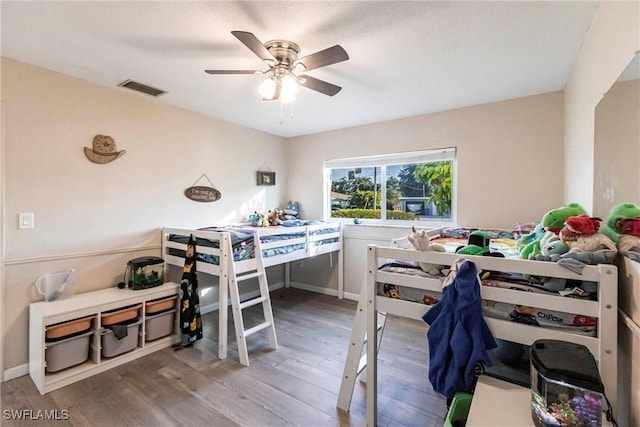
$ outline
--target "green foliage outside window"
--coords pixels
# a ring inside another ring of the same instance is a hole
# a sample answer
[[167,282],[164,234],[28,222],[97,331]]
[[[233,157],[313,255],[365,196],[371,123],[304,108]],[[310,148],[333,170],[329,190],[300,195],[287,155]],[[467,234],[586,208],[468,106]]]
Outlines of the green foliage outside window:
[[417,182],[425,182],[431,191],[428,198],[428,203],[434,203],[437,215],[443,215],[451,211],[451,161],[443,161],[440,162],[418,164],[414,172],[414,177]]
[[[338,210],[333,210],[331,214],[333,218],[349,218],[372,219],[381,219],[381,209],[340,209]],[[387,219],[394,220],[418,220],[417,216],[413,213],[400,211],[386,210]]]

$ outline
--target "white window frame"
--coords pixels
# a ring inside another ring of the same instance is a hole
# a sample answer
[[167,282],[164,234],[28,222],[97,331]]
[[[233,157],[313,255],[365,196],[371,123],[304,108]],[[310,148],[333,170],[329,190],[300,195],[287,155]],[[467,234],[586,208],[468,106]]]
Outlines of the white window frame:
[[353,218],[331,218],[331,201],[330,197],[332,180],[330,170],[338,168],[381,167],[381,184],[380,189],[383,203],[386,201],[386,166],[392,165],[444,161],[452,161],[451,219],[422,219],[418,221],[386,220],[386,209],[381,209],[381,219],[359,219],[360,223],[367,224],[379,224],[404,226],[408,225],[431,226],[451,226],[456,224],[457,210],[457,150],[453,147],[409,152],[326,160],[324,164],[323,207],[325,220],[352,223]]

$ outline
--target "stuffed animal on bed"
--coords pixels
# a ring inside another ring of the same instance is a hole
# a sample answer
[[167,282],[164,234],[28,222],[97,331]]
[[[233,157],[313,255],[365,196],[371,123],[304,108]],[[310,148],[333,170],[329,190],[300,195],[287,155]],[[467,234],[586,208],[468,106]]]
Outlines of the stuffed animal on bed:
[[[429,235],[427,234],[426,230],[417,231],[413,225],[412,227],[412,231],[407,237],[413,248],[420,251],[446,252],[445,248],[440,245],[435,244],[431,244]],[[441,275],[442,266],[440,265],[421,262],[418,264],[422,270],[429,274],[436,276]]]
[[617,251],[615,243],[607,236],[598,232],[601,220],[601,218],[590,217],[586,215],[568,217],[564,225],[559,234],[560,239],[569,246],[569,253],[582,252],[594,252],[603,249],[607,249]]
[[640,216],[633,219],[619,219],[616,223],[616,228],[620,230],[622,234],[620,234],[617,245],[619,253],[636,261],[640,261]]
[[264,216],[256,211],[253,212],[255,213],[250,214],[248,218],[249,221],[251,225],[257,227],[261,227],[263,224],[263,220]]
[[541,252],[541,248],[550,241],[558,239],[558,235],[564,224],[567,218],[571,216],[586,215],[587,213],[583,207],[577,203],[569,203],[560,208],[549,211],[542,218],[541,224],[545,232],[540,238],[533,241],[520,248],[520,257],[526,259],[535,259],[535,256]]
[[590,217],[586,215],[579,215],[579,216],[567,218],[565,225],[560,233],[560,239],[570,247],[569,251],[561,256],[558,262],[563,266],[577,272],[581,272],[582,267],[585,265],[608,264],[612,263],[618,251],[616,244],[606,235],[598,232],[601,219]]
[[275,226],[282,225],[284,220],[283,212],[277,208],[276,208],[268,212],[268,222],[270,226]]
[[300,206],[299,202],[294,202],[290,200],[289,200],[286,205],[283,211],[283,219],[286,220],[292,220],[299,219],[300,210]]
[[622,203],[613,207],[610,211],[607,219],[601,228],[600,232],[610,237],[614,242],[618,242],[619,237],[623,234],[620,225],[619,221],[624,219],[628,220],[632,220],[640,216],[640,207],[633,203]]

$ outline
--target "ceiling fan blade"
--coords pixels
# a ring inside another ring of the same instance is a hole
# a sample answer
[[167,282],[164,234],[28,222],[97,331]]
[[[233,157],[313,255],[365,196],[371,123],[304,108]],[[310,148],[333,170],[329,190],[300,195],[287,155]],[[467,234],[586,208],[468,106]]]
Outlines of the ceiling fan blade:
[[276,59],[269,51],[260,41],[253,33],[241,31],[232,31],[231,33],[243,43],[247,47],[259,57],[264,61],[271,62],[275,62]]
[[333,96],[337,94],[342,88],[322,80],[309,76],[305,75],[301,75],[299,78],[301,82],[300,84],[305,87],[311,89],[329,96]]
[[304,65],[306,71],[345,61],[349,59],[347,52],[339,45],[334,46],[304,57],[296,61],[296,64],[300,64]]
[[205,70],[206,73],[211,74],[261,74],[264,72],[257,70]]

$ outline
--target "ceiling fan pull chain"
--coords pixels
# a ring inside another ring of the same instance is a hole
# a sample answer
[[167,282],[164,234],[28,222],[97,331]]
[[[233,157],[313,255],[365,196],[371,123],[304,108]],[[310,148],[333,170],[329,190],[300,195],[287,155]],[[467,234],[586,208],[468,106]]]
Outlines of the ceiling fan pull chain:
[[292,102],[288,105],[290,105],[290,118],[293,118],[294,114],[293,113],[293,105],[294,103]]

